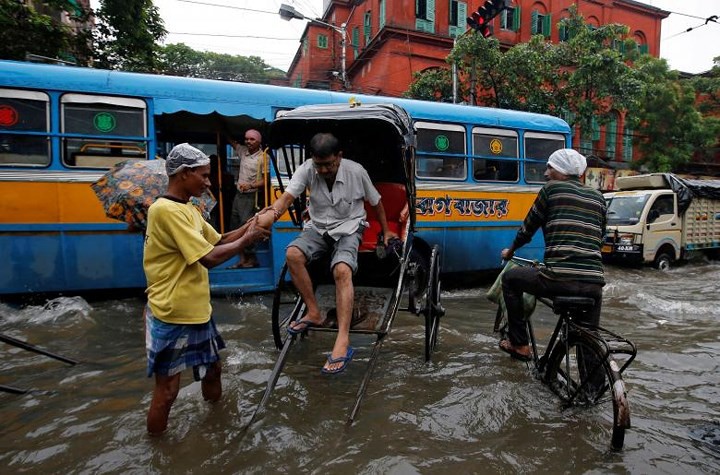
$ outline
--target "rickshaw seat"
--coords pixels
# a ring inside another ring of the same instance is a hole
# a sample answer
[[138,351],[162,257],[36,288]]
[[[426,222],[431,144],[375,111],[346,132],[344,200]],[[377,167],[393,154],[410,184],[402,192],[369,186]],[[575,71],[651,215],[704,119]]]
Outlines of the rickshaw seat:
[[[408,205],[405,185],[398,183],[373,183],[382,197],[382,202],[388,224],[389,229],[402,238],[404,234],[405,228],[409,217],[407,209]],[[366,201],[365,208],[367,214],[368,228],[364,231],[359,251],[374,251],[377,244],[378,235],[382,230],[373,207]]]

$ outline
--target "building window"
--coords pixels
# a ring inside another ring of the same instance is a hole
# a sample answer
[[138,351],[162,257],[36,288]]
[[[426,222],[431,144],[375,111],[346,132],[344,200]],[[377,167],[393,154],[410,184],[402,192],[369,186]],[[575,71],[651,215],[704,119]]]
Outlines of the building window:
[[321,34],[319,34],[317,38],[317,44],[318,48],[327,49],[328,47],[328,36]]
[[369,43],[372,35],[371,14],[371,11],[367,11],[364,16],[364,43],[366,47]]
[[517,32],[520,26],[520,6],[517,7],[503,10],[500,17],[500,25],[501,29]]
[[434,24],[435,16],[435,0],[415,0],[416,24],[416,30],[431,33],[435,32]]
[[466,31],[467,3],[455,0],[450,0],[449,21],[448,33],[450,37],[458,37]]
[[550,36],[551,28],[551,15],[547,14],[542,14],[535,10],[531,15],[531,34],[535,35],[537,34],[541,34],[547,38]]
[[427,20],[428,0],[415,0],[415,15],[417,19]]

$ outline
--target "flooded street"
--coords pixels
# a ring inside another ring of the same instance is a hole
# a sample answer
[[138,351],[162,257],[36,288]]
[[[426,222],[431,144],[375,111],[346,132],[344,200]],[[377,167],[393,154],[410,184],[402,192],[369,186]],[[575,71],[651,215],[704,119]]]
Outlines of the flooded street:
[[[296,344],[264,416],[247,429],[277,355],[270,332],[271,295],[219,298],[213,300],[218,327],[228,346],[224,353],[224,399],[214,407],[202,402],[199,386],[186,371],[166,436],[150,439],[145,432],[145,417],[153,382],[145,377],[144,332],[141,297],[89,302],[79,297],[62,297],[43,305],[22,307],[0,302],[0,332],[82,362],[75,367],[0,343],[0,384],[39,390],[27,395],[0,394],[0,463],[10,473],[375,473],[654,473],[720,473],[720,449],[708,436],[720,433],[720,305],[718,301],[719,264],[700,261],[669,270],[607,268],[602,325],[632,340],[638,347],[638,358],[623,375],[629,392],[633,428],[627,432],[623,452],[610,452],[608,428],[591,425],[583,411],[561,411],[558,399],[521,364],[498,350],[493,328],[495,308],[483,295],[492,282],[480,282],[476,288],[444,291],[442,300],[448,312],[441,322],[438,349],[431,364],[423,364],[424,321],[401,311],[385,344],[355,424],[344,425],[367,362],[371,339],[356,335],[352,343],[358,350],[347,372],[337,377],[325,377],[319,372],[334,335],[316,333]],[[543,307],[534,317],[538,337],[544,344],[556,318]]]

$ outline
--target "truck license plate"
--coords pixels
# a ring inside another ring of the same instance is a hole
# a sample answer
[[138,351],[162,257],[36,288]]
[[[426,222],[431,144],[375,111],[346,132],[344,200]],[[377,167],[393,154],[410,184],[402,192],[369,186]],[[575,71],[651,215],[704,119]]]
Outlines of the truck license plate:
[[618,245],[617,248],[618,251],[633,251],[633,246],[631,245]]

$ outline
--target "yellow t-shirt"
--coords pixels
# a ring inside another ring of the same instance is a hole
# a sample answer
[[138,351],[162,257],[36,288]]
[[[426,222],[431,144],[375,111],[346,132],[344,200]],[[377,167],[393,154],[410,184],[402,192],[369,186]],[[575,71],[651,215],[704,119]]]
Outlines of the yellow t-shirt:
[[148,286],[146,291],[150,307],[154,315],[164,322],[180,324],[190,324],[205,323],[210,319],[211,311],[208,270],[198,261],[204,256],[208,254],[222,237],[202,217],[198,210],[190,203],[180,203],[164,198],[160,198],[149,207],[147,232],[145,238],[143,264]]

